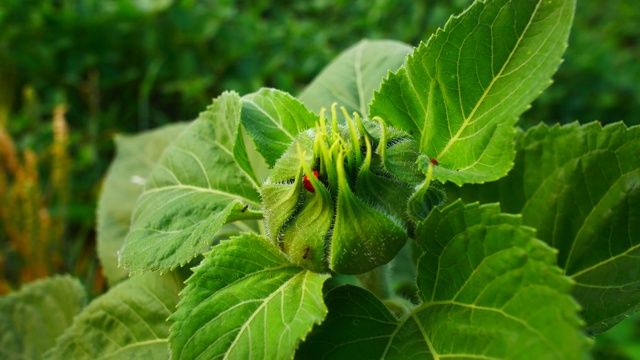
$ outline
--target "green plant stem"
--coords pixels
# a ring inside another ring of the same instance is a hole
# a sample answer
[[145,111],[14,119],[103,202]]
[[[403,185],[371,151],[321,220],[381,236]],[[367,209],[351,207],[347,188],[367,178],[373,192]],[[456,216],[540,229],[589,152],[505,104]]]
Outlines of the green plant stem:
[[375,295],[380,299],[386,299],[390,298],[391,290],[388,283],[387,271],[385,266],[380,266],[366,273],[362,274],[356,276],[361,286],[369,291]]
[[259,234],[265,236],[267,235],[266,228],[263,220],[258,220],[257,222],[258,224]]

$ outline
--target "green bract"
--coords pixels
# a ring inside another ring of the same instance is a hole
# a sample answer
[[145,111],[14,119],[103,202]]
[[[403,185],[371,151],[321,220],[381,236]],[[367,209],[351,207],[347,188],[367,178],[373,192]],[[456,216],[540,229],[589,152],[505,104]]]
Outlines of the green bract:
[[[339,124],[334,103],[331,124],[327,124],[322,110],[315,127],[299,134],[284,155],[277,161],[271,174],[261,189],[269,238],[277,244],[299,265],[317,272],[332,271],[345,274],[361,274],[390,261],[404,245],[413,228],[412,221],[406,211],[409,200],[421,184],[429,187],[430,180],[420,173],[415,164],[419,155],[415,142],[406,133],[386,126],[381,118],[374,121],[363,119],[355,112],[353,118],[342,108],[346,123]],[[424,206],[434,205],[431,201]],[[427,198],[419,197],[418,202]]]

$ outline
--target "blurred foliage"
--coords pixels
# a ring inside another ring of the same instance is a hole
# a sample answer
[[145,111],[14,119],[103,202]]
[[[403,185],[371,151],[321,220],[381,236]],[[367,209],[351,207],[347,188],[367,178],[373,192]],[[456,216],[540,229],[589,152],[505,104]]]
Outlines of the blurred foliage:
[[640,359],[640,314],[636,313],[607,332],[596,337],[596,342],[593,351],[593,358],[599,360],[636,360]]
[[[410,0],[344,1],[319,0],[303,2],[205,0],[195,1],[140,1],[106,0],[30,1],[28,7],[20,0],[4,0],[0,6],[0,61],[9,85],[4,87],[13,110],[19,104],[14,95],[27,84],[40,96],[45,107],[61,102],[70,103],[70,123],[94,136],[103,135],[104,130],[137,131],[175,120],[193,118],[215,96],[224,90],[235,90],[243,94],[255,91],[262,86],[270,86],[296,93],[339,52],[362,38],[393,38],[416,44],[445,22],[451,11],[460,11],[469,1],[414,2]],[[100,115],[104,121],[91,130],[88,123]]]
[[69,104],[67,118],[70,129],[69,151],[73,159],[68,209],[69,235],[82,242],[94,236],[94,212],[100,182],[113,155],[113,135],[118,132],[132,133],[176,121],[193,119],[223,90],[235,90],[243,94],[255,91],[262,86],[270,86],[296,93],[341,51],[363,38],[395,38],[410,43],[417,43],[445,23],[450,13],[461,11],[471,0],[416,2],[411,0],[339,1],[318,0],[303,2],[204,0],[57,0],[2,0],[0,6],[0,123],[5,125],[19,149],[31,149],[37,153],[43,150],[53,130],[46,118],[57,104]]
[[[0,6],[0,124],[4,139],[11,139],[17,165],[11,165],[4,157],[0,169],[4,169],[2,199],[10,197],[9,187],[33,189],[20,196],[38,196],[20,205],[33,216],[49,213],[51,225],[59,238],[46,240],[49,254],[50,271],[92,274],[96,200],[102,178],[113,155],[113,134],[119,132],[135,132],[175,121],[192,119],[224,90],[235,90],[245,95],[263,86],[275,87],[296,94],[340,52],[363,38],[394,39],[416,45],[445,23],[449,15],[463,10],[472,0],[312,0],[303,2],[204,0],[1,0]],[[635,0],[613,0],[608,2],[579,1],[569,48],[553,84],[523,116],[520,124],[525,127],[541,122],[600,121],[606,123],[623,120],[629,125],[640,123],[635,109],[640,108],[640,39],[637,29],[640,13]],[[68,168],[60,170],[52,158],[52,140],[56,131],[50,115],[59,104],[68,104],[66,118],[69,128],[65,149]],[[0,232],[4,279],[10,279],[10,288],[22,281],[20,271],[8,274],[9,269],[18,269],[25,264],[5,226]],[[18,226],[8,220],[23,210],[14,202],[4,206],[1,223]],[[84,279],[95,289],[101,288],[99,276],[85,275]],[[51,189],[55,180],[65,185],[63,200]],[[19,177],[8,168],[23,168],[25,176]],[[29,231],[42,232],[42,225],[35,221]],[[52,179],[65,172],[67,177],[61,181]],[[75,268],[83,256],[86,267]]]
[[69,174],[71,163],[68,151],[69,137],[67,124],[65,118],[66,106],[60,105],[54,109],[52,120],[52,139],[40,154],[30,149],[18,151],[11,136],[1,124],[0,127],[0,197],[0,238],[7,240],[0,242],[0,295],[5,294],[25,283],[62,272],[70,272],[89,280],[94,286],[94,294],[101,291],[104,281],[98,269],[94,248],[82,242],[65,242],[67,227],[67,207],[69,199]]
[[524,114],[522,121],[526,126],[535,125],[541,121],[566,123],[577,120],[583,123],[598,120],[605,124],[619,121],[623,121],[628,125],[640,124],[640,117],[637,111],[640,106],[640,34],[638,27],[640,20],[640,8],[635,0],[612,0],[606,2],[578,1],[574,23],[564,62],[554,77],[555,83],[543,93],[533,105],[532,109]]

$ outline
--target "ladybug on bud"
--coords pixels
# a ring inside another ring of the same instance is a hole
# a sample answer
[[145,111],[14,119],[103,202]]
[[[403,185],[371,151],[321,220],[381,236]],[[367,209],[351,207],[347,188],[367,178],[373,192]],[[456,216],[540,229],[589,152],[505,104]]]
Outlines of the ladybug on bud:
[[344,274],[361,274],[385,264],[395,257],[410,236],[413,218],[407,215],[407,205],[409,201],[422,211],[425,198],[427,211],[434,203],[420,194],[413,196],[417,186],[429,187],[424,174],[416,169],[414,174],[405,164],[415,163],[419,155],[415,142],[404,132],[388,127],[378,118],[371,120],[362,119],[356,114],[354,119],[342,108],[346,121],[339,123],[333,106],[331,123],[327,123],[322,110],[315,127],[299,134],[276,163],[260,190],[265,208],[265,224],[269,238],[288,255],[295,264],[316,272],[332,272]]
[[[303,177],[303,185],[308,192],[314,193],[315,191],[315,189],[312,184],[307,175],[305,174]],[[318,172],[317,170],[313,170],[312,173],[315,177],[317,180],[318,176]]]

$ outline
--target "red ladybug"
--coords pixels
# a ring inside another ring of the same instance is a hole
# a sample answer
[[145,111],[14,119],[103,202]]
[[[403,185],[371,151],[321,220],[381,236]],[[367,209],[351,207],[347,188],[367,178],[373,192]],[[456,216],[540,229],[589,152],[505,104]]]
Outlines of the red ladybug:
[[[311,182],[306,174],[303,177],[303,184],[306,190],[312,193],[316,192]],[[318,178],[318,172],[317,170],[313,170],[312,172],[315,177]]]

